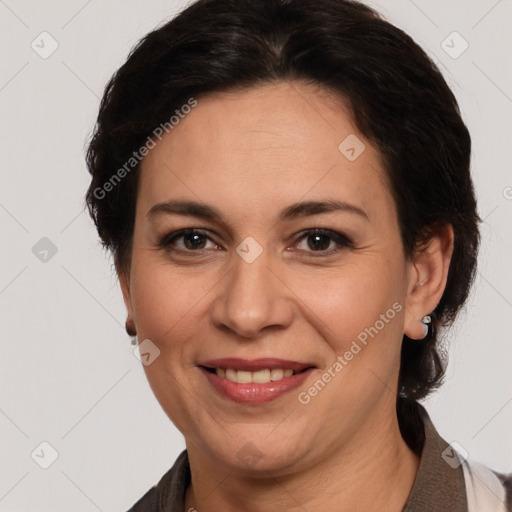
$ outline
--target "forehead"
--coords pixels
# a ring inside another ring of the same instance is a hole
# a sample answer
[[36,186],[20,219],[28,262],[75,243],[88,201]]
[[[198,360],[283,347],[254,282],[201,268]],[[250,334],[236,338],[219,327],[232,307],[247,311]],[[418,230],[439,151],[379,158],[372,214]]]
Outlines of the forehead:
[[154,203],[175,198],[186,198],[208,202],[214,202],[227,210],[234,206],[256,215],[264,215],[261,205],[279,207],[302,199],[316,200],[334,196],[342,200],[358,199],[360,206],[370,211],[380,207],[390,207],[391,197],[387,189],[384,171],[379,154],[357,130],[349,110],[343,100],[312,86],[298,83],[281,82],[257,87],[249,90],[218,93],[197,99],[197,104],[149,153],[142,162],[138,201],[147,211]]

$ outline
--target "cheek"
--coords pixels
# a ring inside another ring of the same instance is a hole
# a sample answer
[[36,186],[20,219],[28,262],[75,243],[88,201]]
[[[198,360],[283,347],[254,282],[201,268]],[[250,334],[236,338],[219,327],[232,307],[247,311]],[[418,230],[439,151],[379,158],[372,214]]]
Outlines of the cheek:
[[[404,299],[400,292],[401,283],[396,272],[382,261],[368,258],[364,264],[347,265],[343,270],[338,269],[337,275],[326,279],[313,288],[304,283],[301,293],[310,295],[305,302],[314,313],[310,321],[321,334],[330,352],[327,371],[336,375],[333,379],[334,385],[329,387],[329,392],[324,395],[323,404],[336,403],[352,409],[374,405],[386,390],[394,388],[400,360],[400,350],[403,331]],[[360,401],[365,402],[366,406],[356,404]],[[321,407],[320,400],[315,407]]]
[[[192,272],[182,272],[164,262],[157,261],[149,258],[135,258],[132,267],[132,291],[137,329],[141,336],[151,339],[157,344],[164,355],[171,352],[175,355],[188,345],[180,340],[193,340],[200,330],[198,324],[199,318],[203,316],[210,294],[215,287],[215,276],[210,273],[202,271]],[[180,359],[173,357],[172,362],[176,363]]]
[[209,293],[215,285],[209,281],[208,273],[194,273],[188,272],[186,276],[167,264],[150,257],[134,257],[132,263],[132,291],[136,322],[139,340],[150,339],[160,350],[158,357],[150,364],[143,366],[149,384],[156,398],[168,416],[181,432],[191,432],[190,424],[201,423],[201,404],[195,400],[191,400],[187,384],[196,376],[197,368],[191,364],[198,346],[202,343],[198,336],[202,333],[206,333],[205,323]]
[[354,340],[359,338],[364,341],[365,333],[369,336],[368,330],[375,335],[375,323],[379,334],[394,336],[400,332],[403,296],[401,292],[402,287],[398,272],[386,265],[384,259],[368,257],[355,263],[351,263],[327,273],[323,272],[314,276],[310,274],[297,277],[294,284],[294,291],[305,305],[304,312],[313,324],[317,325],[336,352],[343,351]]
[[152,251],[141,250],[133,253],[132,266],[132,292],[134,299],[135,319],[140,340],[148,339],[155,343],[160,351],[157,359],[143,368],[152,391],[163,409],[179,430],[193,437],[194,425],[204,424],[204,414],[214,416],[219,413],[210,409],[211,405],[200,398],[195,400],[193,396],[200,397],[203,390],[195,387],[202,383],[202,377],[196,365],[198,355],[208,343],[209,339],[215,337],[216,333],[212,331],[211,314],[212,301],[222,295],[223,279],[226,274],[225,269],[204,265],[198,267],[173,265],[161,254],[156,254]]

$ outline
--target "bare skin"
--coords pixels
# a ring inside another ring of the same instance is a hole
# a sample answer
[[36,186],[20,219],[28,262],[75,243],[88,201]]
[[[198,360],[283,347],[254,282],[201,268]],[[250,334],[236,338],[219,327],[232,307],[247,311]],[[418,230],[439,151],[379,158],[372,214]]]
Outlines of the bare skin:
[[[202,512],[244,512],[341,510],[348,511],[401,511],[411,490],[420,460],[400,436],[395,408],[401,342],[404,332],[412,339],[423,338],[422,317],[432,311],[442,297],[454,242],[451,227],[441,231],[412,259],[404,258],[396,211],[378,151],[358,132],[344,102],[306,84],[281,82],[241,92],[221,93],[198,99],[198,106],[144,158],[141,170],[130,272],[119,276],[129,319],[136,327],[139,340],[150,339],[161,351],[159,358],[144,368],[151,387],[165,412],[185,437],[193,480],[186,493],[186,507]],[[238,404],[216,393],[200,370],[198,362],[221,357],[274,357],[310,363],[316,368],[301,387],[265,404]],[[306,404],[298,400],[350,347],[364,329],[382,324],[376,335]],[[205,202],[220,212],[218,220],[174,213],[148,213],[156,204],[172,200]],[[363,211],[337,210],[280,220],[280,213],[293,203],[330,200],[345,202]],[[352,162],[337,147],[349,134],[355,134],[365,145],[364,151]],[[263,252],[250,264],[235,251],[248,236],[256,240]],[[305,230],[320,228],[344,235],[351,243],[339,243],[330,235],[304,235]],[[158,244],[164,237],[185,228],[198,228],[203,234],[167,238],[167,247]],[[249,460],[241,456],[248,448],[258,455]],[[383,314],[388,321],[376,324]]]

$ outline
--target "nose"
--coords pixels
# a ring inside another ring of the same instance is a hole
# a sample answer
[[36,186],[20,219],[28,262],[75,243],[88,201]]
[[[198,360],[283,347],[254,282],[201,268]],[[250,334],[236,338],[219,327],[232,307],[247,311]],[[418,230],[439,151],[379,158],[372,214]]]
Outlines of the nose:
[[223,282],[223,286],[218,289],[218,295],[212,306],[212,321],[218,329],[231,331],[244,338],[255,338],[265,329],[270,331],[270,328],[283,329],[291,324],[293,317],[292,293],[286,285],[280,262],[271,262],[272,258],[268,256],[268,251],[264,250],[262,254],[254,261],[249,263],[235,253],[233,265]]

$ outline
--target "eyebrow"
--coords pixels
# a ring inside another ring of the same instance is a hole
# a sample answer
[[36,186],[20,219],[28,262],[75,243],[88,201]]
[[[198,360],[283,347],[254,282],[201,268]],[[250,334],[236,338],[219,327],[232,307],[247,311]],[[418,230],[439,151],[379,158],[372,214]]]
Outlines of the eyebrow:
[[[364,210],[352,204],[342,201],[329,199],[321,201],[310,201],[295,203],[285,208],[279,215],[278,220],[281,222],[323,213],[338,211],[359,215],[369,222],[369,216]],[[150,218],[160,214],[173,214],[196,217],[212,221],[222,222],[224,220],[220,211],[214,207],[207,204],[195,201],[169,200],[152,206],[147,212],[146,217]]]

